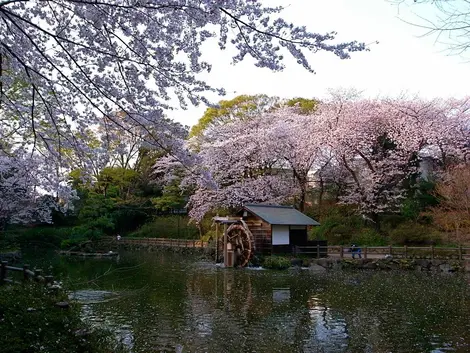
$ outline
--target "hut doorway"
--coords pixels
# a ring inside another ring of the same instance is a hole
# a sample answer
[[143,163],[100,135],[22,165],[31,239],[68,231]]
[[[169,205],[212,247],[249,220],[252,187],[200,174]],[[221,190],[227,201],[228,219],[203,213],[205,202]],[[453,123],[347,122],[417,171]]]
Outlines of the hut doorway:
[[289,244],[292,246],[305,246],[308,244],[308,240],[307,227],[299,226],[291,226],[289,230]]

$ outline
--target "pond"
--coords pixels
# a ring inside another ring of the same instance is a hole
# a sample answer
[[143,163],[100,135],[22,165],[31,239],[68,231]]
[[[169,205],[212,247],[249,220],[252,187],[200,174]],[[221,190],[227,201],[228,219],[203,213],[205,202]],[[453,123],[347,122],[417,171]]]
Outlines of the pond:
[[250,269],[223,269],[192,256],[168,253],[146,252],[123,253],[115,260],[79,259],[37,254],[28,262],[48,268],[70,288],[74,290],[75,299],[83,302],[83,317],[97,325],[109,328],[115,333],[117,339],[132,352],[215,352],[283,352],[369,352],[373,353],[390,352],[470,352],[470,302],[469,279],[463,275],[435,275],[413,272],[333,272],[318,274],[305,270],[274,271]]

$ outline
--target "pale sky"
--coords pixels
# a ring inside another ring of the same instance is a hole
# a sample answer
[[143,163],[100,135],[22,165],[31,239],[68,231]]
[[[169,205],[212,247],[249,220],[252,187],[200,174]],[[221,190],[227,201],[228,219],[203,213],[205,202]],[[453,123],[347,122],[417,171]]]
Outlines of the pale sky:
[[[290,4],[282,16],[298,25],[305,25],[310,31],[319,32],[334,31],[338,32],[338,40],[346,41],[355,40],[370,43],[379,40],[379,44],[372,44],[369,52],[353,53],[350,60],[341,60],[329,53],[312,54],[308,57],[317,74],[310,74],[286,54],[286,69],[282,72],[274,73],[267,69],[256,68],[250,59],[235,66],[231,65],[231,51],[221,52],[216,45],[206,47],[203,56],[214,65],[211,73],[203,76],[212,86],[223,86],[227,91],[227,95],[213,100],[230,99],[241,94],[255,94],[260,93],[287,98],[291,97],[320,98],[325,96],[329,88],[352,87],[363,90],[365,96],[396,95],[405,92],[419,95],[426,98],[455,96],[459,97],[467,95],[467,85],[470,80],[470,61],[460,56],[452,56],[445,52],[446,47],[436,42],[436,37],[422,37],[426,30],[404,23],[402,19],[418,24],[421,20],[406,7],[398,8],[386,0],[270,0],[269,5],[282,4],[286,6]],[[169,112],[168,116],[186,125],[194,125],[203,114],[205,107],[191,107],[186,111]],[[428,17],[433,15],[429,10],[412,7],[420,15]]]

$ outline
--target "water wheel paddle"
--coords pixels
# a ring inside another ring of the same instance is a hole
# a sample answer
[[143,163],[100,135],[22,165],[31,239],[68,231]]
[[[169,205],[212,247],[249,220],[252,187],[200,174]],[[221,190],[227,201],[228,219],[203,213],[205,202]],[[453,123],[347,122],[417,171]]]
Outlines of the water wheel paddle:
[[247,265],[250,259],[252,258],[255,248],[254,238],[246,223],[242,220],[229,226],[227,230],[227,241],[231,243],[234,251],[235,259],[235,266],[243,267]]

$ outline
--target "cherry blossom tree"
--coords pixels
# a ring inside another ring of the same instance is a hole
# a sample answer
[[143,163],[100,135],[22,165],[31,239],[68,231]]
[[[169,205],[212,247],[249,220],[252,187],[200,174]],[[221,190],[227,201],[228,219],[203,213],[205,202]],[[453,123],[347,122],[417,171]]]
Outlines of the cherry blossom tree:
[[299,199],[298,206],[301,211],[304,211],[309,183],[309,173],[312,169],[319,168],[329,162],[327,152],[324,147],[328,137],[328,126],[320,116],[303,113],[299,104],[291,108],[284,107],[263,115],[262,122],[268,129],[267,140],[271,146],[269,148],[274,152],[277,157],[279,167],[287,171],[291,172],[294,184],[298,191],[297,195]]
[[[298,197],[299,208],[303,210],[308,186],[308,172],[313,168],[315,163],[320,163],[322,139],[326,135],[319,121],[314,121],[315,116],[305,114],[300,106],[282,106],[275,110],[265,112],[248,120],[235,120],[230,123],[213,127],[205,134],[203,143],[193,150],[194,160],[183,183],[194,189],[194,193],[190,198],[190,215],[198,221],[207,212],[218,207],[235,208],[251,202],[276,203],[291,201]],[[178,162],[171,158],[160,161],[156,167],[168,167],[168,161]]]
[[285,173],[282,169],[282,162],[274,147],[270,127],[265,124],[265,119],[257,118],[243,122],[239,121],[212,129],[196,155],[197,162],[184,181],[184,185],[192,187],[196,190],[189,200],[190,216],[197,220],[201,219],[207,212],[218,207],[233,208],[252,202],[278,203],[293,195],[294,186],[292,180],[291,173]]
[[331,128],[329,148],[334,152],[336,161],[344,166],[349,172],[354,182],[341,198],[343,202],[359,205],[359,211],[377,223],[379,213],[398,210],[404,196],[405,188],[411,177],[417,174],[421,155],[425,152],[443,160],[442,166],[446,165],[451,156],[453,160],[464,160],[468,153],[468,134],[469,120],[467,100],[441,100],[425,101],[417,99],[410,100],[400,99],[375,100],[342,101],[322,105],[317,113],[330,123]]
[[[214,87],[200,79],[200,73],[211,71],[211,64],[202,58],[202,44],[215,41],[222,51],[229,46],[234,49],[233,64],[250,57],[258,67],[278,71],[284,69],[284,55],[290,55],[308,71],[314,72],[307,55],[320,51],[329,52],[342,59],[348,59],[352,52],[366,50],[365,44],[356,42],[335,43],[335,32],[321,34],[308,31],[305,27],[294,25],[277,16],[282,13],[282,7],[267,7],[259,1],[245,0],[144,0],[111,0],[99,1],[77,0],[0,0],[0,117],[7,127],[2,133],[2,139],[7,137],[35,149],[45,149],[49,155],[48,160],[55,159],[59,169],[70,168],[67,158],[62,158],[63,150],[82,150],[82,163],[91,168],[89,145],[83,138],[105,117],[126,134],[143,136],[147,145],[171,151],[181,147],[181,142],[172,135],[173,127],[164,116],[177,106],[185,108],[190,104],[209,104],[206,93],[224,94],[223,87]],[[126,115],[126,125],[112,114],[118,110]],[[182,149],[178,158],[186,158]],[[109,138],[115,141],[120,136],[114,135]]]
[[320,103],[316,109],[306,114],[302,113],[298,106],[290,107],[284,106],[244,121],[238,121],[212,128],[205,136],[204,142],[197,150],[187,151],[187,165],[172,157],[160,161],[165,171],[173,163],[187,171],[184,183],[195,191],[190,199],[191,215],[198,220],[209,210],[219,207],[236,207],[248,202],[292,202],[295,197],[299,200],[298,207],[303,210],[309,186],[309,173],[316,172],[324,180],[341,185],[338,196],[340,202],[358,205],[358,211],[377,224],[380,213],[398,211],[407,191],[418,174],[420,160],[423,155],[431,155],[440,160],[443,168],[451,162],[465,161],[468,157],[470,125],[467,100],[439,100],[425,101],[417,99],[359,99],[355,96],[342,97]]
[[[214,39],[222,50],[229,44],[237,49],[232,62],[237,63],[248,57],[253,58],[256,66],[278,71],[283,69],[284,52],[290,53],[306,70],[314,72],[306,57],[306,52],[329,51],[343,59],[349,58],[351,52],[365,50],[364,44],[354,42],[331,44],[336,33],[317,34],[274,17],[283,11],[281,7],[265,7],[258,1],[244,0],[215,2],[211,0],[167,1],[116,0],[99,2],[80,0],[41,1],[35,0],[27,1],[5,0],[0,3],[0,59],[2,109],[16,113],[23,126],[31,130],[36,139],[46,140],[57,135],[62,137],[62,143],[72,143],[74,129],[83,130],[96,123],[101,116],[108,117],[124,130],[133,133],[108,113],[118,110],[124,112],[132,123],[146,131],[149,142],[158,145],[171,145],[172,139],[159,132],[165,128],[164,112],[174,107],[170,101],[174,97],[178,99],[180,106],[187,107],[188,101],[193,104],[208,103],[205,92],[223,93],[223,88],[215,88],[197,78],[200,73],[210,71],[212,65],[201,58],[201,44]],[[18,100],[8,92],[16,79],[24,83],[23,100]]]
[[54,171],[55,167],[43,160],[37,156],[31,156],[30,152],[19,150],[15,150],[13,156],[0,150],[0,230],[8,223],[19,223],[42,222],[50,223],[52,221],[51,212],[55,210],[65,211],[74,207],[72,203],[76,196],[75,192],[68,186],[65,180],[61,177],[57,178]]

